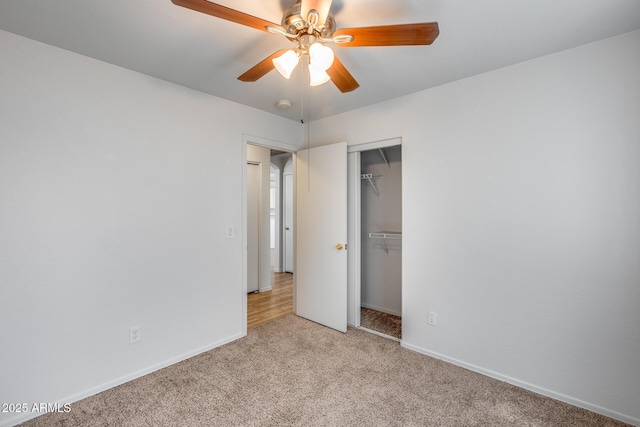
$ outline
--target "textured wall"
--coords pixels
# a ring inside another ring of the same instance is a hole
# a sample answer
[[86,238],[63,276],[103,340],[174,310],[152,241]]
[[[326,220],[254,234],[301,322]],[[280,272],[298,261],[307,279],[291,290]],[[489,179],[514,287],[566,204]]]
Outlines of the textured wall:
[[[640,320],[640,106],[640,32],[637,31],[315,122],[314,145],[342,141],[357,144],[402,136],[403,165],[403,339],[406,346],[597,411],[640,424],[640,342],[637,331]],[[427,325],[428,310],[438,313],[438,326]]]
[[[242,216],[243,132],[291,144],[301,132],[301,124],[0,31],[0,236],[0,379],[0,402],[65,402],[85,396],[242,335],[245,322],[242,289],[243,231]],[[140,325],[142,341],[133,345],[128,344],[129,326]],[[9,423],[18,414],[0,414],[0,424]],[[236,238],[226,239],[226,226],[235,226]]]

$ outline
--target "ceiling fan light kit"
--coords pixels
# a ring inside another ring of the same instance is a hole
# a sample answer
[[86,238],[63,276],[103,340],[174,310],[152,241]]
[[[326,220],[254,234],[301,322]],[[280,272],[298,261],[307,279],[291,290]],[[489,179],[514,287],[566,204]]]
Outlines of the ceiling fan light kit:
[[342,63],[336,58],[332,49],[325,44],[332,43],[342,47],[429,45],[439,36],[439,28],[437,22],[337,29],[335,20],[330,11],[332,0],[300,0],[286,9],[279,25],[206,0],[171,0],[174,4],[226,20],[285,37],[296,44],[296,48],[275,52],[237,78],[244,82],[255,82],[275,68],[287,79],[303,57],[308,64],[310,85],[315,87],[331,80],[342,93],[353,91],[358,88],[359,84]]
[[334,60],[335,56],[331,48],[320,43],[316,42],[311,45],[309,49],[310,62],[310,66],[318,70],[325,71],[332,65]]
[[274,66],[281,75],[287,79],[289,79],[293,71],[296,67],[299,62],[299,54],[294,50],[289,50],[280,56],[272,59]]
[[310,80],[309,84],[313,87],[321,85],[329,81],[330,77],[325,70],[320,70],[315,68],[309,63],[309,74]]

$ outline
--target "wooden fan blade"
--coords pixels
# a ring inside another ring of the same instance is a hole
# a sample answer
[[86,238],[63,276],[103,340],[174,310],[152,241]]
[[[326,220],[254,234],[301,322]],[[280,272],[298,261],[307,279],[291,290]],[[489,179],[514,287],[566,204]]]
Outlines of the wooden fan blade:
[[439,29],[437,22],[423,23],[382,26],[351,28],[338,29],[333,36],[346,35],[354,36],[354,40],[348,43],[341,43],[336,45],[343,47],[382,46],[415,45],[429,45],[436,39],[439,34]]
[[358,88],[359,84],[339,60],[336,56],[332,65],[327,71],[332,81],[336,86],[342,93],[350,92]]
[[254,82],[262,77],[275,68],[272,60],[277,57],[285,53],[289,49],[281,49],[263,60],[240,76],[239,75],[238,80],[245,82]]
[[233,9],[214,3],[204,0],[171,0],[174,4],[193,10],[236,23],[251,27],[259,30],[266,31],[266,26],[279,26],[273,23]]

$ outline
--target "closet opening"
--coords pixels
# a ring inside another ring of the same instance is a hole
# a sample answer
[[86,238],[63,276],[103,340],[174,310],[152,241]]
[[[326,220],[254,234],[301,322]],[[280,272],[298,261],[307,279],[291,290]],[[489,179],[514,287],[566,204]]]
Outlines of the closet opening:
[[354,326],[399,341],[402,337],[402,166],[401,145],[384,146],[384,144],[374,144],[374,148],[357,151],[348,165],[354,169],[350,175],[359,181],[353,183],[351,199],[355,199],[351,215],[354,220],[356,232],[352,237],[357,245],[353,262],[354,300]]

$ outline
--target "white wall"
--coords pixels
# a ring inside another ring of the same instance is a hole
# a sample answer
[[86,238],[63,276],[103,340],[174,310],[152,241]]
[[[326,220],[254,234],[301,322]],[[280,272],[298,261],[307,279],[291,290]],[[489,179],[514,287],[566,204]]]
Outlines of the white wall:
[[[242,221],[243,133],[291,144],[303,139],[301,124],[0,31],[0,280],[0,402],[69,402],[243,335],[246,295],[242,295],[243,226]],[[140,324],[142,341],[133,345],[128,344],[129,326]],[[0,413],[0,425],[9,425],[26,417]],[[226,225],[235,226],[236,238],[226,239]]]
[[[640,424],[640,194],[640,31],[631,33],[315,122],[314,145],[343,141],[355,144],[402,136],[403,145],[403,345],[635,424]],[[427,326],[427,310],[438,313],[438,326]]]

